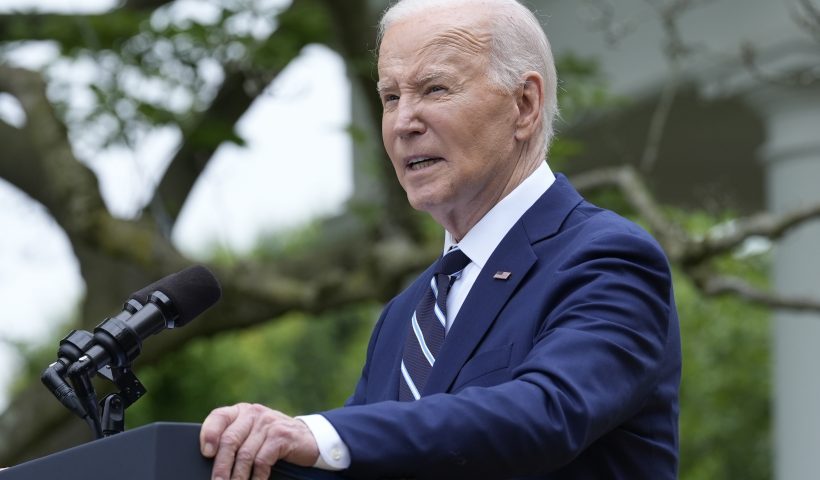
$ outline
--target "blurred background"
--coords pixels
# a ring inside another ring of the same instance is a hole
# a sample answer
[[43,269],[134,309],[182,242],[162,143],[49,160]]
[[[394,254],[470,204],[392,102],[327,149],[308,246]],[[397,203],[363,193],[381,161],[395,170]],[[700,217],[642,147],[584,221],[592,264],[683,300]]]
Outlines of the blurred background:
[[[3,0],[0,9],[0,463],[7,466],[90,440],[86,424],[69,414],[39,382],[39,374],[54,359],[59,340],[73,329],[90,329],[120,309],[132,291],[196,262],[210,266],[223,286],[223,300],[194,323],[149,339],[133,367],[149,392],[127,411],[128,428],[160,420],[200,422],[212,408],[237,401],[260,402],[294,415],[337,406],[352,392],[379,309],[440,252],[443,231],[425,216],[411,210],[383,152],[378,128],[381,106],[375,91],[375,27],[386,0],[85,0]],[[811,0],[530,0],[553,44],[559,69],[561,117],[549,160],[553,170],[565,172],[587,198],[642,223],[663,245],[673,265],[684,347],[680,434],[682,479],[803,479],[816,477],[813,465],[820,451],[820,385],[814,367],[820,363],[820,187],[820,4]]]

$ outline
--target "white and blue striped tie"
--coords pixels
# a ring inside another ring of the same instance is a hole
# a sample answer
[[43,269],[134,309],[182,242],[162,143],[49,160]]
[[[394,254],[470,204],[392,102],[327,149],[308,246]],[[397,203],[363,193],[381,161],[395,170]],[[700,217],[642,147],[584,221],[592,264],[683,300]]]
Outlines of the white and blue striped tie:
[[422,297],[412,316],[401,363],[400,400],[412,400],[419,399],[424,388],[434,363],[444,341],[446,320],[446,300],[450,287],[460,276],[464,268],[470,263],[470,260],[457,246],[437,261],[429,287]]

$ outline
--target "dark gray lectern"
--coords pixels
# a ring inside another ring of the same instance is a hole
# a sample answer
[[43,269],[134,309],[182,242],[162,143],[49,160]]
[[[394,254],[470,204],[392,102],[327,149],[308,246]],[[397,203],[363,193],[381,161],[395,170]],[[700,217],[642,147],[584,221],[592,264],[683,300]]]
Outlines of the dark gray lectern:
[[[199,451],[199,424],[155,423],[109,437],[91,442],[10,468],[0,472],[0,480],[210,480],[212,461],[203,458]],[[342,477],[329,472],[280,463],[275,468],[270,480],[337,480]]]

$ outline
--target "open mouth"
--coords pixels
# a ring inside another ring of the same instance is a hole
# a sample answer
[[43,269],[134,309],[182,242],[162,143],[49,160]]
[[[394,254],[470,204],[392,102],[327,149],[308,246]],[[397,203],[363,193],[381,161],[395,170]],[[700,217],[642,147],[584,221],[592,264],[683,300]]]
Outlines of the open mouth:
[[418,170],[423,169],[436,163],[443,160],[441,157],[419,157],[409,161],[407,165],[408,169],[413,170]]

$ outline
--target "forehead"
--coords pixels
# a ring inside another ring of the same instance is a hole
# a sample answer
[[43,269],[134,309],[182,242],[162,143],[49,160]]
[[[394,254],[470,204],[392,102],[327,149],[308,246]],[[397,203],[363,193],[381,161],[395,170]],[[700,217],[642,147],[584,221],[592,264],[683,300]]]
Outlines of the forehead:
[[489,52],[490,37],[489,18],[486,14],[482,16],[450,10],[441,12],[424,12],[393,23],[386,30],[379,51],[378,65],[380,78],[392,69],[414,67],[421,68],[428,65],[439,65],[456,64],[486,59]]

